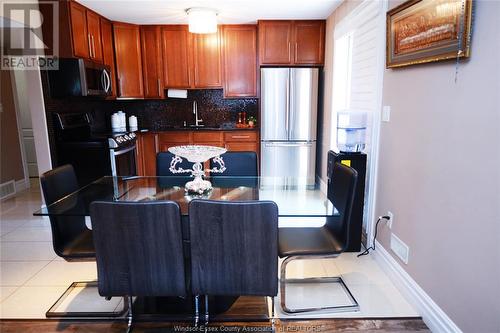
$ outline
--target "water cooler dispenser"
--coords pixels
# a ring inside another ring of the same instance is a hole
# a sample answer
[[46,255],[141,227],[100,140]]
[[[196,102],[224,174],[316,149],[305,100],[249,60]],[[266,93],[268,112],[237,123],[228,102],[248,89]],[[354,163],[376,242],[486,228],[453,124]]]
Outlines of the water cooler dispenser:
[[364,204],[365,184],[367,161],[367,155],[363,153],[366,143],[366,134],[367,116],[365,112],[346,111],[338,113],[337,132],[337,144],[340,152],[328,151],[328,167],[327,171],[328,179],[328,198],[335,189],[330,185],[331,175],[334,163],[339,162],[355,169],[358,173],[358,177],[351,217],[351,227],[349,231],[349,240],[347,248],[347,252],[357,252],[361,250],[361,246],[363,219]]

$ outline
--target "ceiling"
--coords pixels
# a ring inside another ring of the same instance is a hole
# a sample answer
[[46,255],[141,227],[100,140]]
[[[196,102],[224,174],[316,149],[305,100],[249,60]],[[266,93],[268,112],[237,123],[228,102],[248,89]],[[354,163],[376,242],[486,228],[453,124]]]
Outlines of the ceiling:
[[187,24],[187,16],[184,10],[191,7],[209,7],[218,11],[218,24],[242,24],[255,23],[259,19],[326,19],[343,0],[148,0],[144,1],[138,0],[76,0],[111,20],[140,24]]

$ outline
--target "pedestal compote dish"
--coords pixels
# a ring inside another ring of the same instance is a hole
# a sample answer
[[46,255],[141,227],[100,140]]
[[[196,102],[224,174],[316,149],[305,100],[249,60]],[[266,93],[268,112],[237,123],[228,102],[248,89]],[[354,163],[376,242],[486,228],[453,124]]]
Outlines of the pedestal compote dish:
[[[224,148],[212,146],[190,145],[183,146],[170,147],[167,151],[175,155],[172,159],[169,170],[174,174],[190,173],[195,179],[184,184],[187,192],[200,194],[204,193],[212,188],[211,182],[203,179],[206,170],[211,173],[223,173],[226,169],[223,159],[220,155],[228,151]],[[186,158],[189,162],[194,163],[192,169],[184,169],[176,165],[182,162],[182,158]],[[204,170],[203,163],[211,159],[219,166]]]

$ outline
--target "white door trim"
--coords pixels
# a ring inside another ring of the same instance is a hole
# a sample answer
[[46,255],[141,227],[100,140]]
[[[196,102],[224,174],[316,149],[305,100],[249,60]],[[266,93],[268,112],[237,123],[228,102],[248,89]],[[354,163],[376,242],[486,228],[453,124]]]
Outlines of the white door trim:
[[378,44],[380,48],[377,60],[377,67],[379,71],[377,80],[377,84],[380,88],[377,93],[377,106],[373,115],[372,126],[371,151],[370,158],[369,171],[370,177],[368,185],[366,217],[367,219],[366,228],[367,238],[367,246],[373,246],[372,242],[375,231],[376,215],[376,201],[378,181],[378,164],[380,141],[381,112],[382,106],[383,86],[385,66],[386,38],[386,33],[385,14],[388,9],[388,0],[382,0],[382,15],[384,24],[379,25],[378,40],[379,38]]
[[[11,83],[15,108],[16,120],[17,128],[18,132],[18,136],[22,159],[23,171],[24,176],[22,182],[16,181],[16,192],[19,185],[19,191],[22,187],[22,189],[29,188],[30,186],[28,169],[27,164],[26,151],[25,147],[22,127],[20,105],[19,100],[19,96],[24,96],[24,92],[18,91],[14,72],[11,69],[10,74]],[[24,182],[24,185],[21,183]]]

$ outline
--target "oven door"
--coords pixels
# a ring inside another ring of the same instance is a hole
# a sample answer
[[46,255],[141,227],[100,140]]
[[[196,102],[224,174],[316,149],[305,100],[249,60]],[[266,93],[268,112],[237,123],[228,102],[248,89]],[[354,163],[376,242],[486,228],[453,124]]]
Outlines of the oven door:
[[135,145],[124,148],[116,149],[110,149],[110,154],[111,168],[112,176],[124,176],[122,177],[137,176],[136,159],[136,145]]

